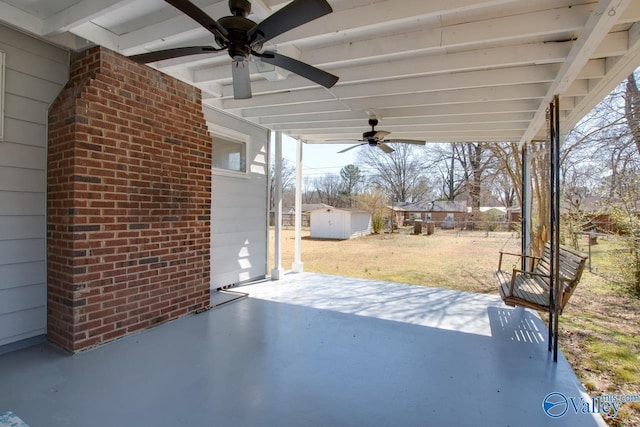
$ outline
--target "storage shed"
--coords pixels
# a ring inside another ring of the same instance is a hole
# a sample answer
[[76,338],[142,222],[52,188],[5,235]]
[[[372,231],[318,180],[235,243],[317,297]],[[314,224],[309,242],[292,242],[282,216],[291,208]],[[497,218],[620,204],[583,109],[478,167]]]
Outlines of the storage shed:
[[347,208],[341,209],[326,205],[320,205],[310,211],[310,237],[315,238],[338,239],[347,239],[360,236],[368,235],[372,233],[372,225],[371,214],[365,210]]

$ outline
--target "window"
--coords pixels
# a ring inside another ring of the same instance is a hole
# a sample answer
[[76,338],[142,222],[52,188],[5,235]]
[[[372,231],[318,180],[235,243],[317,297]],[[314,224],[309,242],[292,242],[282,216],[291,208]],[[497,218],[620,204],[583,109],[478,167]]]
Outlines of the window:
[[0,141],[4,140],[4,97],[5,91],[4,93],[5,71],[5,53],[2,51],[0,51]]
[[212,165],[214,168],[237,172],[246,172],[246,142],[235,139],[227,136],[223,136],[219,134],[214,134],[212,148],[213,152],[212,157]]

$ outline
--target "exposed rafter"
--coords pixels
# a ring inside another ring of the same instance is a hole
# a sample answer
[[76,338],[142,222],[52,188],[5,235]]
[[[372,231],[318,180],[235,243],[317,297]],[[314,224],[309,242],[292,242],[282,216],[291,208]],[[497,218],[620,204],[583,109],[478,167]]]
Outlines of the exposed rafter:
[[580,34],[574,46],[569,54],[556,78],[550,87],[537,112],[526,131],[519,141],[521,145],[529,142],[545,126],[545,121],[547,106],[556,95],[563,95],[577,77],[581,69],[588,61],[614,25],[631,0],[599,0]]
[[[273,38],[264,47],[340,76],[338,83],[329,89],[291,73],[255,62],[249,65],[252,99],[234,99],[230,58],[226,53],[188,56],[160,61],[149,65],[201,88],[203,103],[307,141],[334,140],[361,136],[362,123],[375,115],[398,137],[436,141],[487,141],[506,140],[523,143],[544,136],[545,111],[553,95],[560,94],[560,118],[565,127],[572,126],[640,64],[640,2],[631,0],[328,0],[334,12]],[[74,50],[80,50],[91,44],[100,44],[127,55],[185,46],[217,46],[212,34],[163,0],[0,0],[0,21]],[[285,0],[252,0],[251,20],[259,23],[289,1]],[[227,0],[190,0],[215,19],[230,14]]]

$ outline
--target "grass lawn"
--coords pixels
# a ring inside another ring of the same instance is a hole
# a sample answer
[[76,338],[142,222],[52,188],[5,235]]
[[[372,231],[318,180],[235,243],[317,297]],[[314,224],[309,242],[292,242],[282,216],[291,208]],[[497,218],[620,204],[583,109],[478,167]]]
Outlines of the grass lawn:
[[[302,256],[305,271],[344,276],[380,280],[483,293],[498,294],[493,274],[497,266],[499,250],[519,253],[521,240],[512,232],[466,232],[437,230],[432,236],[415,236],[402,229],[395,233],[370,236],[342,241],[310,239],[307,228],[303,231]],[[634,395],[640,394],[640,299],[604,279],[600,273],[612,263],[604,257],[606,245],[605,241],[601,247],[593,246],[601,252],[601,258],[594,257],[595,275],[585,270],[581,281],[560,319],[560,347],[592,397],[610,393]],[[612,426],[640,426],[640,403],[623,403],[617,418],[605,420]],[[283,268],[289,269],[293,260],[294,236],[293,230],[285,230],[283,234]]]

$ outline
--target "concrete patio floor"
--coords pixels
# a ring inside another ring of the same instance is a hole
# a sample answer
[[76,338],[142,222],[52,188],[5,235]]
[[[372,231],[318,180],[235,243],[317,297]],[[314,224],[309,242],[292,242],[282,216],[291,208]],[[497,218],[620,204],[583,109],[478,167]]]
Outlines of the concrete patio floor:
[[562,354],[555,365],[547,351],[546,330],[541,320],[531,311],[504,307],[499,297],[383,282],[304,273],[286,275],[283,280],[250,285],[237,289],[251,296],[198,315],[188,316],[83,353],[69,355],[46,343],[0,356],[0,413],[10,410],[31,426],[409,426],[606,426],[600,415],[576,413],[570,406],[564,416],[553,420],[543,410],[543,398],[553,391],[569,397],[589,399]]

